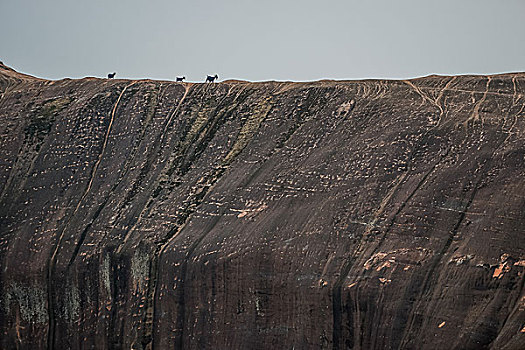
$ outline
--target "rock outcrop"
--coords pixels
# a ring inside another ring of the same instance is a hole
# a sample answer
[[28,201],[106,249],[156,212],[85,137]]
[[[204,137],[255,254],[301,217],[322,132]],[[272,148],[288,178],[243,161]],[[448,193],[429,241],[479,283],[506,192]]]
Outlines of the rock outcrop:
[[229,81],[211,84],[95,79],[48,81],[21,74],[0,65],[0,349],[143,349],[292,349],[525,349],[525,74],[444,77],[434,76],[406,81],[323,81],[307,83]]

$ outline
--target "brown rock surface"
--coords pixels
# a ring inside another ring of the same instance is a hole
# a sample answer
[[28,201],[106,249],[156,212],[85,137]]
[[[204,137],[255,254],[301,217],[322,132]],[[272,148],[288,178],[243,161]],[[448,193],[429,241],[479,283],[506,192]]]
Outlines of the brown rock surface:
[[88,348],[281,349],[525,349],[525,74],[445,77],[434,76],[406,81],[324,81],[307,83],[241,82],[206,84],[95,79],[48,81],[23,75],[0,65],[0,349]]

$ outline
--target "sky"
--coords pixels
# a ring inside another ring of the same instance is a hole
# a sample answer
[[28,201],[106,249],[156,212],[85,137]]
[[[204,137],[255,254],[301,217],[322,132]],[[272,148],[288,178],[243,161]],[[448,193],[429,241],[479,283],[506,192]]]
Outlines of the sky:
[[91,76],[103,77],[115,70],[118,78],[174,80],[176,76],[186,76],[187,81],[203,81],[207,74],[218,74],[220,79],[305,81],[324,79],[409,78],[435,74],[485,74],[525,71],[525,0],[315,0],[288,1],[284,0],[81,0],[0,0],[0,60],[19,71],[44,78],[55,79]]

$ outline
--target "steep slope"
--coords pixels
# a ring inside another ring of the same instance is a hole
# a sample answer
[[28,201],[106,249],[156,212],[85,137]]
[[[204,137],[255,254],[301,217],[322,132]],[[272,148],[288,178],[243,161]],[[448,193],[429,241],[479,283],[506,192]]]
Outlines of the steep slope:
[[237,81],[207,84],[94,79],[48,81],[19,74],[2,65],[0,69],[0,262],[0,347],[33,349],[104,348],[265,349],[269,348],[394,349],[519,349],[525,347],[525,110],[525,73],[490,76],[429,77],[407,81],[324,81],[308,83],[250,83]]

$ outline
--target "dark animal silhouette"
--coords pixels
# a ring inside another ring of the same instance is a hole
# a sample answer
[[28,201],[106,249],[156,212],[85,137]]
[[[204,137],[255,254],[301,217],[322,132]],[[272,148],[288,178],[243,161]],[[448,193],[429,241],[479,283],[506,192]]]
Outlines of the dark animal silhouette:
[[113,79],[115,77],[116,73],[116,72],[112,73],[109,73],[108,75],[108,79]]
[[181,77],[176,77],[176,82],[183,82],[183,81],[185,78],[185,76]]
[[206,82],[210,82],[213,83],[214,81],[214,80],[218,79],[218,75],[217,74],[213,76],[208,75],[206,79]]

